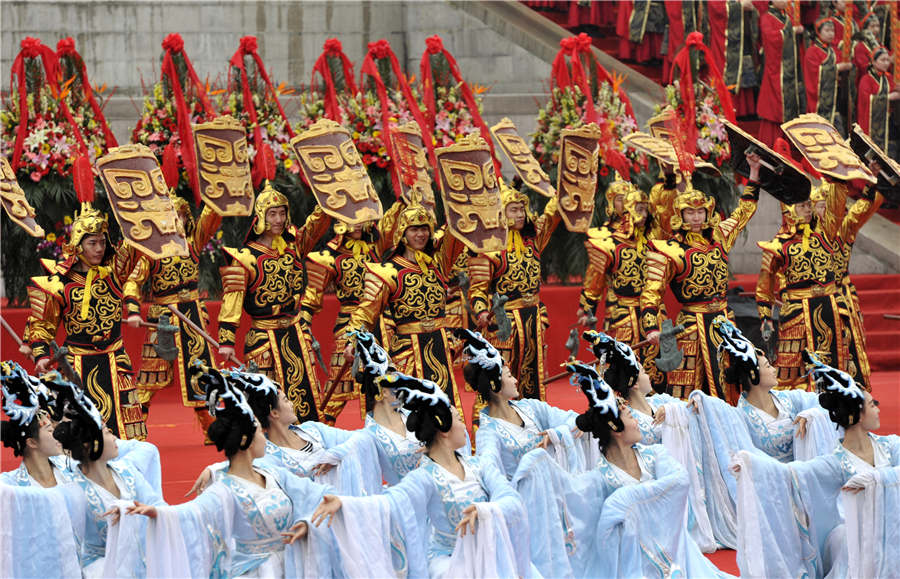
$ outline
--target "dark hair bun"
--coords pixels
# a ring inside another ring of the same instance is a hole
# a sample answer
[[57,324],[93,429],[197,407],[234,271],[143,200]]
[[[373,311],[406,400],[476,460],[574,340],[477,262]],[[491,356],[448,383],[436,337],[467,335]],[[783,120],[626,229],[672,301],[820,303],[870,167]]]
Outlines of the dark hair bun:
[[858,422],[864,405],[864,399],[852,398],[831,390],[827,390],[819,394],[819,403],[822,408],[828,411],[829,417],[831,421],[840,426],[846,428],[855,424]]
[[37,420],[32,420],[27,426],[23,427],[18,423],[13,421],[4,421],[0,422],[0,437],[3,445],[13,450],[14,456],[23,456],[26,442],[28,438],[37,438],[39,429],[39,424]]
[[466,383],[474,389],[483,402],[489,402],[491,393],[500,391],[499,383],[495,385],[496,379],[492,373],[485,370],[477,364],[467,363],[463,369],[463,373]]
[[247,449],[252,442],[256,427],[246,419],[235,420],[231,417],[226,415],[219,415],[208,428],[207,435],[217,448],[230,458],[239,451]]
[[72,458],[80,462],[93,461],[99,459],[103,452],[104,446],[102,431],[98,434],[97,427],[79,414],[73,414],[56,426],[53,435],[70,454]]

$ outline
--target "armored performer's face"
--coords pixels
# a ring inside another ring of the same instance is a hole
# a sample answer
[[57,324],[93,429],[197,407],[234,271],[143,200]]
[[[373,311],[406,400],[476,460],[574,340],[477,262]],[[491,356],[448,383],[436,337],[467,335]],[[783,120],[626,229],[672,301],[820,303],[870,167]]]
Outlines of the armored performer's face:
[[616,194],[613,200],[613,206],[614,210],[617,215],[622,215],[624,211],[624,202],[626,195],[624,194]]
[[812,203],[808,200],[803,202],[795,204],[795,211],[802,224],[803,223],[809,223],[811,219],[812,215]]
[[821,219],[824,218],[826,206],[826,202],[824,201],[816,201],[814,208],[817,217]]
[[689,208],[682,210],[682,219],[690,231],[699,232],[705,223],[707,218],[707,213],[705,208]]
[[507,205],[505,212],[510,229],[520,230],[524,227],[526,216],[524,204],[520,202],[512,202]]
[[81,242],[82,255],[85,262],[91,266],[101,265],[106,249],[106,239],[105,235],[99,234],[91,234],[84,237]]
[[287,219],[287,210],[285,206],[278,206],[267,209],[265,217],[267,228],[272,234],[276,236],[280,235],[284,232]]
[[426,246],[431,236],[430,228],[426,225],[415,225],[407,228],[404,234],[404,237],[407,247],[415,251],[422,251]]
[[648,213],[648,203],[637,203],[634,207],[634,214],[635,224],[639,226],[644,224],[646,221]]

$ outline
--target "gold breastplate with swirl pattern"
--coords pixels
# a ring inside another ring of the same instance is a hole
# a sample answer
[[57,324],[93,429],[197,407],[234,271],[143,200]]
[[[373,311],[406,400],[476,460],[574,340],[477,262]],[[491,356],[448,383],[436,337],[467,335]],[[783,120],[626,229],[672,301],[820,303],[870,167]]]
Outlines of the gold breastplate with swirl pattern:
[[534,252],[533,248],[530,244],[525,246],[521,258],[514,252],[505,251],[505,267],[500,274],[496,284],[496,291],[512,300],[522,297],[535,295],[539,292],[541,271],[540,259]]
[[808,239],[808,248],[804,251],[801,239],[792,240],[784,245],[785,259],[785,269],[784,273],[786,284],[790,287],[807,285],[811,283],[825,284],[834,281],[835,272],[832,252],[830,247],[826,245],[818,234],[812,233]]
[[336,273],[335,284],[334,282],[336,296],[342,305],[359,303],[363,297],[366,256],[357,258],[352,255],[337,256],[335,265]]
[[707,247],[689,247],[685,249],[683,271],[677,273],[671,287],[678,300],[683,303],[709,301],[715,299],[725,299],[728,287],[728,255],[718,243]]
[[398,287],[391,301],[390,306],[397,324],[440,318],[444,316],[446,303],[446,288],[437,275],[433,268],[429,268],[424,274],[417,270],[401,270],[398,279]]
[[252,314],[277,306],[282,312],[293,310],[296,304],[296,297],[303,289],[303,274],[302,263],[297,260],[291,252],[286,252],[280,256],[267,256],[257,264],[256,280],[252,288],[245,297],[245,307],[249,305],[248,312]]
[[167,257],[158,260],[150,278],[150,286],[152,295],[167,295],[183,287],[196,286],[199,278],[199,270],[198,263],[191,257],[187,258],[175,257]]
[[122,315],[122,298],[115,293],[109,283],[109,278],[95,280],[91,285],[90,305],[86,319],[81,319],[80,312],[84,289],[84,285],[73,285],[66,288],[70,307],[63,310],[63,325],[67,335],[71,339],[86,343],[110,339],[113,335],[118,333],[117,327],[121,321]]

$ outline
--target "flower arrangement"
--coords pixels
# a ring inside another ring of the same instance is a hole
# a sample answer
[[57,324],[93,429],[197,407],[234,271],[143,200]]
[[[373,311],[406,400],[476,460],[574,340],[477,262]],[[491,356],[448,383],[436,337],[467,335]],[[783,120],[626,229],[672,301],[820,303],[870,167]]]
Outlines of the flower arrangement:
[[[181,158],[181,140],[177,130],[175,105],[170,90],[163,81],[158,81],[151,88],[149,93],[145,93],[141,111],[141,116],[132,132],[132,142],[147,145],[157,156],[161,157],[166,146],[171,142],[175,148],[177,156]],[[199,99],[191,99],[186,94],[186,98],[190,103],[190,119],[192,124],[205,122],[211,119],[211,115],[204,111]]]
[[[479,128],[474,124],[472,115],[461,96],[460,83],[447,86],[435,86],[436,102],[435,122],[433,132],[433,143],[436,148],[448,146],[458,141],[469,134],[479,132]],[[481,97],[489,88],[478,85],[472,85],[472,90],[475,95],[479,113],[483,112],[483,106]],[[420,109],[425,113],[425,106],[421,104]]]
[[[17,173],[22,179],[26,176],[35,184],[51,173],[64,178],[70,177],[73,163],[79,149],[79,145],[72,131],[59,113],[59,95],[54,95],[47,84],[26,96],[29,112],[27,123],[27,136],[23,142],[24,146]],[[104,153],[104,136],[99,124],[95,122],[89,108],[72,109],[73,118],[78,125],[87,146],[91,162]],[[18,108],[11,103],[18,103],[18,93],[13,91],[0,114],[0,153],[11,158],[20,120]]]
[[[273,152],[277,163],[293,174],[299,174],[299,167],[292,160],[293,154],[290,144],[290,136],[287,130],[286,123],[272,100],[264,97],[266,95],[252,88],[252,96],[256,111],[258,124],[263,129],[261,133],[262,140],[269,145]],[[248,142],[248,151],[251,161],[255,158],[259,146],[255,142],[255,134],[250,125],[249,114],[243,104],[244,97],[240,90],[234,90],[218,99],[217,107],[222,115],[230,115],[240,121],[246,127]],[[287,88],[283,83],[277,87],[278,96],[294,94],[294,89]]]
[[[715,92],[711,90],[704,83],[695,83],[694,87],[697,100],[695,121],[697,132],[696,153],[698,157],[719,167],[723,166],[730,158],[730,152],[726,130],[720,118],[724,116],[721,105]],[[666,105],[672,107],[676,112],[678,118],[686,118],[684,107],[678,80],[665,87]],[[664,105],[656,105],[655,114],[662,112]]]
[[54,231],[46,233],[44,239],[39,242],[37,246],[39,257],[53,259],[57,260],[62,258],[63,248],[68,242],[71,234],[73,219],[71,215],[65,215],[62,220],[54,223]]

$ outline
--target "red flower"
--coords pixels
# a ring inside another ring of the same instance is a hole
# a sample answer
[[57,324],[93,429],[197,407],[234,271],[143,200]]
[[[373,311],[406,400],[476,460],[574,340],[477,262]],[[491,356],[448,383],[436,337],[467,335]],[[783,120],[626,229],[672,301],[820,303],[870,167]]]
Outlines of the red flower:
[[368,43],[368,52],[375,58],[387,58],[391,52],[390,44],[386,39],[381,39],[377,41]]
[[39,38],[27,37],[21,41],[21,47],[24,57],[33,58],[39,56],[40,52],[41,42]]
[[449,111],[453,111],[454,107],[453,103],[452,103],[449,101],[445,101],[444,106],[445,110]]
[[184,42],[180,34],[176,33],[171,33],[167,35],[162,44],[162,48],[167,51],[176,52],[181,52],[184,46]]
[[441,37],[436,34],[431,37],[426,38],[426,42],[427,52],[430,54],[435,54],[442,53],[444,48]]
[[240,50],[245,54],[256,53],[258,48],[257,38],[254,36],[245,36],[240,39]]
[[599,169],[600,170],[598,172],[600,176],[604,177],[608,176],[609,172],[609,170],[607,166],[606,165],[602,165]]
[[326,40],[324,44],[323,49],[327,54],[332,55],[336,55],[342,52],[342,45],[340,41],[336,38],[331,38]]
[[71,37],[67,37],[60,40],[57,45],[57,55],[61,57],[63,56],[70,55],[76,52],[75,47],[75,41]]

